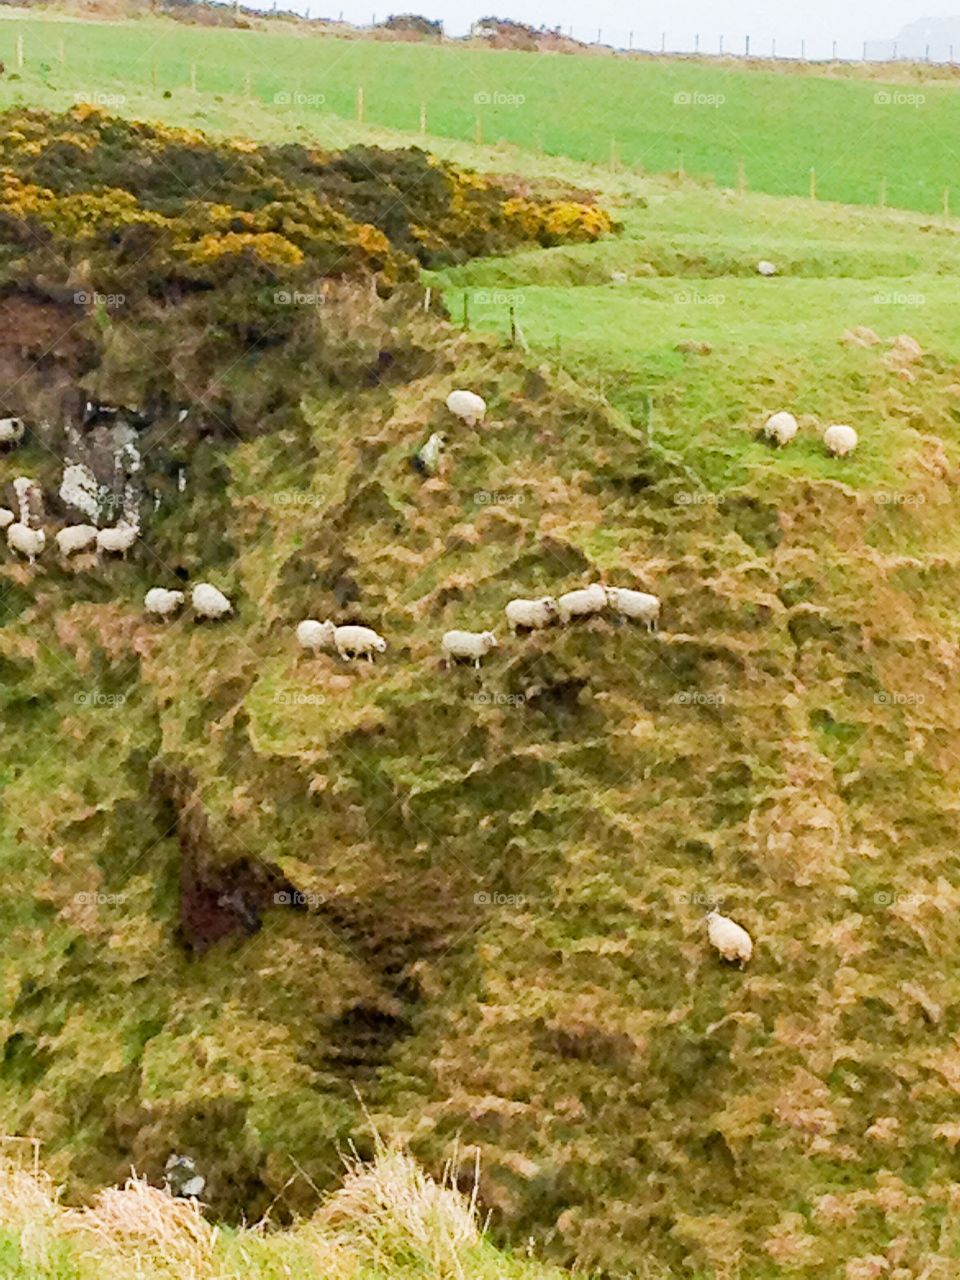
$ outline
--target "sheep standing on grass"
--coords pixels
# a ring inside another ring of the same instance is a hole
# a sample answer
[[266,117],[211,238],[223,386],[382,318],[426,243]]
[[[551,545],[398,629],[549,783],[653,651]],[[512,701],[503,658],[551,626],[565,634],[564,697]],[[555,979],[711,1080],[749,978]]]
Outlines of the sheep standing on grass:
[[607,588],[607,597],[610,607],[626,618],[643,622],[649,631],[656,631],[658,625],[661,608],[661,601],[657,596],[644,592],[623,588]]
[[709,941],[725,960],[738,963],[741,968],[751,960],[753,948],[752,939],[745,929],[730,918],[720,914],[717,910],[713,908],[706,917]]
[[483,657],[497,646],[497,640],[493,632],[478,633],[459,630],[450,630],[443,635],[441,643],[447,669],[454,661],[472,660],[475,669],[479,669]]
[[858,442],[857,432],[847,424],[834,424],[827,428],[823,436],[823,442],[828,452],[833,456],[842,458],[850,454],[856,449]]
[[162,588],[152,588],[145,594],[144,605],[147,612],[155,616],[166,619],[173,616],[180,608],[184,604],[185,598],[184,592]]
[[45,533],[41,530],[35,530],[21,520],[9,525],[7,529],[7,541],[10,548],[14,551],[28,559],[31,565],[42,552],[45,545]]
[[757,265],[757,271],[761,276],[768,277],[774,277],[777,273],[777,268],[775,264],[768,260],[760,260]]
[[785,446],[797,435],[798,429],[797,421],[793,414],[785,411],[780,411],[772,415],[766,422],[764,428],[764,436],[779,448]]
[[575,618],[591,617],[603,613],[607,606],[608,600],[605,588],[599,584],[593,584],[586,588],[574,590],[561,595],[557,600],[557,609],[560,622],[565,625]]
[[519,598],[511,600],[505,607],[505,613],[512,634],[516,635],[519,628],[534,630],[545,628],[558,618],[558,605],[554,598],[548,596],[537,600],[531,600]]
[[200,583],[193,587],[191,595],[191,601],[194,612],[198,620],[203,619],[218,620],[228,615],[232,612],[233,607],[229,599],[213,585],[208,583]]
[[9,509],[0,507],[0,530],[5,529],[15,521],[15,514]]
[[139,526],[122,521],[115,526],[102,529],[98,531],[96,541],[98,552],[120,554],[122,558],[126,558],[126,553],[133,547],[140,534]]
[[449,411],[459,418],[469,427],[476,426],[483,421],[487,407],[485,401],[477,394],[467,390],[458,389],[451,392],[446,401],[446,405]]
[[307,619],[300,622],[296,629],[296,638],[300,646],[314,655],[322,650],[330,649],[334,642],[336,627],[331,621],[320,622],[314,619]]
[[57,532],[55,539],[61,555],[66,558],[83,551],[90,549],[96,545],[98,536],[98,529],[92,525],[79,524],[81,525],[69,525]]
[[435,431],[426,442],[411,458],[411,466],[421,474],[432,476],[436,474],[439,468],[442,451],[446,441],[445,434]]
[[13,447],[21,442],[25,433],[25,427],[21,418],[9,417],[0,419],[0,447]]
[[339,656],[345,660],[359,656],[366,656],[369,662],[373,662],[373,653],[384,653],[387,646],[385,640],[370,628],[358,625],[337,626],[334,632],[334,642]]

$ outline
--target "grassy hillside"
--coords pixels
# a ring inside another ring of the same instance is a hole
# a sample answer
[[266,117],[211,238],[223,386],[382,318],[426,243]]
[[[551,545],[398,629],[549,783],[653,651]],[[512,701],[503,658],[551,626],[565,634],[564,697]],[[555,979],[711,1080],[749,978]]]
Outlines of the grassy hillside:
[[[734,185],[741,160],[750,188],[778,195],[807,194],[811,167],[815,167],[820,198],[875,205],[885,180],[885,198],[890,205],[926,211],[941,209],[944,187],[959,186],[950,140],[960,124],[960,96],[952,83],[928,79],[906,82],[788,74],[678,59],[625,60],[551,56],[272,33],[186,29],[170,22],[101,23],[16,18],[0,23],[0,56],[8,69],[0,84],[0,101],[9,102],[19,94],[44,105],[68,106],[76,92],[123,111],[116,95],[138,102],[151,89],[202,108],[207,95],[230,98],[248,92],[289,128],[299,124],[314,132],[329,126],[331,117],[353,117],[358,86],[364,88],[366,121],[396,129],[417,130],[423,104],[431,134],[457,139],[474,138],[478,119],[484,138],[583,162],[609,163],[613,146],[621,163],[656,173],[684,169],[723,186]],[[23,35],[27,57],[26,75],[16,80],[15,40]],[[195,67],[197,98],[191,90],[191,66]]]
[[[511,300],[531,351],[511,350],[423,311],[420,286],[334,295],[295,330],[305,345],[270,347],[197,383],[197,346],[163,346],[181,311],[145,330],[121,314],[93,316],[95,361],[51,344],[40,302],[68,307],[55,254],[21,312],[8,311],[27,249],[8,259],[3,356],[23,371],[24,413],[65,387],[123,404],[158,381],[169,398],[148,455],[172,467],[130,562],[23,565],[3,556],[2,698],[4,1027],[0,1126],[42,1138],[52,1174],[77,1198],[137,1167],[156,1181],[171,1150],[195,1157],[217,1215],[305,1214],[342,1175],[337,1149],[350,1140],[373,1155],[358,1091],[380,1127],[438,1172],[454,1150],[481,1156],[479,1194],[496,1236],[605,1274],[949,1280],[957,1266],[957,901],[960,579],[952,531],[960,472],[960,352],[948,277],[957,263],[951,227],[938,219],[826,208],[614,176],[625,235],[590,245],[532,250],[443,272],[454,316],[468,287],[472,325],[502,330]],[[440,670],[438,638],[447,627],[496,625],[509,596],[561,590],[599,577],[663,596],[660,636],[604,620],[504,643],[481,672]],[[145,587],[206,577],[231,592],[237,615],[219,627],[147,622],[140,604]],[[376,624],[390,648],[373,667],[298,655],[291,629],[305,615]],[[702,915],[716,901],[750,929],[758,948],[746,971],[724,966],[706,944]],[[2,492],[23,472],[55,496],[61,460],[39,434],[0,461]],[[456,428],[442,404],[452,385],[476,386],[491,406],[482,432]],[[755,439],[764,413],[787,404],[803,415],[799,440],[778,455]],[[407,464],[416,444],[440,428],[452,437],[444,473],[425,483]],[[823,456],[817,425],[853,421],[863,446],[844,463]],[[244,427],[170,437],[180,402]],[[921,359],[891,361],[889,340],[904,329],[922,341]],[[843,346],[850,325],[875,327],[879,346]],[[596,185],[598,173],[557,164],[563,178]],[[777,260],[782,276],[758,280],[758,257]],[[77,243],[66,264],[78,272],[90,255]]]

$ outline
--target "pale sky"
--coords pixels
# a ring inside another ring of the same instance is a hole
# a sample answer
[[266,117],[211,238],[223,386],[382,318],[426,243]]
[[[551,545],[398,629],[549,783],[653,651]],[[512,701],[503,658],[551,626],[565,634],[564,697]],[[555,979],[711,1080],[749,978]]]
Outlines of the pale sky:
[[[346,20],[368,25],[374,12],[378,21],[393,13],[413,12],[444,20],[448,35],[463,35],[472,20],[489,14],[517,19],[535,25],[571,27],[579,38],[595,40],[600,28],[605,42],[626,44],[629,31],[633,29],[635,46],[659,49],[662,32],[666,32],[668,48],[693,49],[694,33],[699,32],[702,51],[717,52],[721,33],[725,38],[725,49],[742,53],[745,35],[750,34],[752,52],[769,54],[775,38],[778,54],[798,55],[800,39],[806,39],[808,55],[825,56],[836,39],[841,56],[859,55],[864,40],[891,38],[906,24],[923,17],[960,16],[960,0],[805,0],[801,5],[794,0],[661,0],[657,3],[626,3],[616,0],[508,0],[374,0],[309,0],[312,15],[337,18],[341,10]],[[308,0],[280,0],[283,7],[307,9]]]

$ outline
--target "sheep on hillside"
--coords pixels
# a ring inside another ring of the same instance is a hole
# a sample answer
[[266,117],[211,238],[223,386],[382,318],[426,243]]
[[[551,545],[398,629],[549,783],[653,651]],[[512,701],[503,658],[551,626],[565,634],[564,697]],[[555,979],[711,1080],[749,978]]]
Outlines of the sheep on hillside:
[[826,429],[823,436],[823,442],[827,450],[831,455],[842,458],[850,454],[856,449],[858,442],[857,432],[847,424],[833,424]]
[[115,526],[102,529],[98,531],[96,541],[98,551],[102,553],[116,553],[125,558],[127,552],[135,543],[140,535],[139,526],[121,521]]
[[67,526],[56,533],[55,537],[59,551],[64,558],[89,549],[96,545],[98,536],[98,529],[92,525],[81,524]]
[[414,469],[422,474],[433,476],[438,471],[443,448],[447,440],[443,433],[435,432],[430,436],[426,442],[411,458],[411,464]]
[[534,630],[545,628],[558,618],[558,606],[555,599],[549,596],[536,600],[517,598],[510,601],[505,607],[505,613],[511,631],[515,636],[519,628]]
[[334,642],[336,627],[331,621],[320,622],[313,619],[305,619],[298,624],[296,630],[296,639],[302,648],[315,654],[322,650],[331,648]]
[[599,615],[607,608],[608,600],[605,588],[599,584],[593,584],[586,588],[574,590],[563,594],[556,600],[559,619],[562,624],[568,624],[572,619]]
[[219,589],[208,583],[199,583],[193,587],[191,595],[192,606],[197,619],[206,619],[217,620],[226,616],[232,612],[233,607],[230,601]]
[[441,645],[445,659],[445,665],[449,668],[453,662],[467,660],[472,661],[475,668],[479,669],[482,658],[493,649],[497,647],[498,642],[493,632],[487,631],[480,633],[457,630],[450,630],[443,635]]
[[451,392],[446,401],[446,406],[451,413],[460,418],[467,426],[472,427],[477,425],[483,421],[487,407],[484,399],[475,393],[467,390],[458,389]]
[[372,664],[374,652],[383,653],[387,648],[386,642],[380,635],[370,628],[358,625],[337,626],[334,633],[334,643],[340,657],[346,660],[358,656],[365,656]]
[[35,560],[43,551],[45,544],[45,533],[41,530],[35,530],[21,520],[9,525],[6,532],[8,545],[14,551],[26,557],[32,565]]
[[14,417],[0,418],[0,447],[15,446],[21,442],[25,433],[25,427],[22,419]]
[[787,444],[797,435],[798,429],[797,421],[794,415],[786,411],[780,411],[769,417],[764,426],[764,436],[779,448]]
[[181,608],[185,601],[185,595],[183,591],[160,588],[151,588],[146,593],[144,603],[146,611],[151,614],[164,619],[171,617]]
[[645,623],[648,630],[653,631],[657,629],[661,608],[661,601],[657,596],[644,592],[624,588],[610,587],[606,592],[608,601],[611,607],[622,616]]
[[777,274],[777,269],[776,265],[768,260],[760,260],[757,265],[757,272],[762,276],[767,277],[771,277]]
[[741,968],[750,961],[753,949],[752,939],[745,929],[730,918],[720,914],[717,910],[713,908],[706,917],[709,941],[725,960],[738,962]]
[[15,521],[15,516],[14,512],[6,508],[0,507],[0,530],[5,529]]

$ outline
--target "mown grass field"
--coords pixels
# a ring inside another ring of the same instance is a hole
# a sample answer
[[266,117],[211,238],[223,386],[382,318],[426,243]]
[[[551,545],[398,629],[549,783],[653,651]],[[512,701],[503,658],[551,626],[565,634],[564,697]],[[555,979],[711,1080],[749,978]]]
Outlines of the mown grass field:
[[[871,79],[793,75],[683,61],[571,57],[236,31],[192,29],[158,21],[118,24],[12,17],[0,24],[0,56],[8,70],[0,85],[0,101],[43,101],[47,94],[124,95],[135,101],[154,86],[189,104],[193,66],[198,94],[228,96],[249,93],[282,119],[285,127],[327,128],[331,117],[353,117],[358,87],[364,88],[366,121],[395,129],[418,130],[422,103],[431,134],[452,139],[474,138],[478,120],[484,138],[583,162],[610,163],[612,146],[621,164],[654,172],[684,170],[724,186],[734,185],[741,160],[749,187],[781,196],[808,193],[810,167],[816,168],[818,194],[825,199],[866,204],[878,203],[883,181],[888,204],[930,212],[942,208],[944,188],[953,187],[960,208],[960,175],[952,142],[960,126],[960,93],[948,83],[888,84]],[[20,82],[14,79],[17,35],[24,37],[28,77]],[[67,63],[59,64],[61,41]]]

